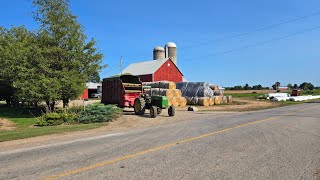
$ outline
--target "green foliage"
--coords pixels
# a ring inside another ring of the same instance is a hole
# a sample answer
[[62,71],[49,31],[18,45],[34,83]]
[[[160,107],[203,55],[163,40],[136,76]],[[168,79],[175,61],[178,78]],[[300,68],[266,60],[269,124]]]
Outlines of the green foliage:
[[99,70],[105,66],[100,65],[103,56],[96,47],[96,41],[93,39],[88,39],[84,32],[83,27],[77,22],[77,18],[71,13],[69,5],[69,0],[33,0],[35,6],[34,19],[39,23],[40,28],[34,31],[30,31],[23,27],[13,27],[9,29],[0,27],[0,99],[6,100],[8,104],[13,106],[26,105],[37,106],[38,102],[47,102],[48,106],[47,110],[53,111],[55,102],[59,100],[63,101],[64,106],[68,105],[69,100],[79,97],[85,87],[85,82],[91,80],[100,81]]
[[[2,105],[0,105],[0,118],[4,118],[15,123],[14,125],[15,129],[6,131],[0,131],[0,142],[13,140],[26,138],[57,133],[62,133],[66,132],[86,130],[100,127],[104,125],[103,123],[85,124],[78,124],[58,126],[42,126],[34,127],[33,125],[37,123],[41,115],[36,115],[39,113],[39,109],[28,109],[24,108],[20,109],[9,108]],[[30,114],[31,111],[35,117]]]
[[53,112],[55,113],[50,113],[44,114],[40,117],[37,123],[37,125],[42,126],[52,126],[64,124],[72,124],[76,123],[77,115],[75,114],[61,113]]
[[269,89],[269,87],[262,87],[262,85],[258,84],[259,85],[255,85],[251,87],[250,85],[249,87],[249,84],[244,85],[246,86],[240,86],[240,85],[232,87],[227,87],[224,89],[229,90],[258,90]]
[[314,90],[315,88],[313,84],[312,83],[304,82],[301,84],[300,84],[299,88],[305,90]]
[[272,86],[274,90],[276,90],[280,87],[281,83],[279,82],[275,82],[274,86],[273,84]]
[[122,109],[116,107],[111,105],[95,104],[90,104],[92,105],[88,105],[85,109],[85,111],[82,111],[79,115],[78,122],[83,123],[88,123],[107,122],[111,121],[114,119],[118,117],[122,114]]

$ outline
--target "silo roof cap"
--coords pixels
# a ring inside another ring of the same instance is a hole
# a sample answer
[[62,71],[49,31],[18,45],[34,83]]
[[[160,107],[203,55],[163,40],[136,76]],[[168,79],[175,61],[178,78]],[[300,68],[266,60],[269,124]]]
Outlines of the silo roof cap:
[[177,47],[175,43],[171,42],[168,42],[166,45],[166,47]]
[[153,50],[154,51],[165,51],[165,49],[164,48],[160,46],[156,46]]

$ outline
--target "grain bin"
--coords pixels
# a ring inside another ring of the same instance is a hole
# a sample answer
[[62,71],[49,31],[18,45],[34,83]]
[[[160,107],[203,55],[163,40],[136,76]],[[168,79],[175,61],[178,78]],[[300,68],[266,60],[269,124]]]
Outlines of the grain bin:
[[165,46],[165,58],[170,58],[175,64],[176,66],[177,64],[177,48],[176,44],[172,42],[168,42]]
[[158,46],[154,48],[153,51],[153,60],[164,59],[165,57],[165,49],[163,47],[159,46]]

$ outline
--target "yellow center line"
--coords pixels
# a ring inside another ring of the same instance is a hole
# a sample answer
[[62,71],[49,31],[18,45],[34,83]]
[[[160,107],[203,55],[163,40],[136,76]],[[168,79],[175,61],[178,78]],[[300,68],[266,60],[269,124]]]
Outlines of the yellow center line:
[[156,151],[162,150],[171,147],[181,144],[200,139],[210,136],[218,134],[229,131],[243,127],[256,124],[263,122],[290,115],[300,112],[316,108],[317,106],[308,108],[296,111],[292,113],[285,114],[264,119],[258,120],[253,122],[247,123],[217,131],[209,133],[194,137],[183,140],[173,143],[168,144],[150,149],[139,152],[132,154],[127,155],[113,159],[105,161],[89,166],[65,172],[52,176],[45,178],[45,180],[49,180],[56,179],[63,177],[68,176],[75,174],[92,169],[106,165],[111,164],[118,162],[138,156],[139,156]]

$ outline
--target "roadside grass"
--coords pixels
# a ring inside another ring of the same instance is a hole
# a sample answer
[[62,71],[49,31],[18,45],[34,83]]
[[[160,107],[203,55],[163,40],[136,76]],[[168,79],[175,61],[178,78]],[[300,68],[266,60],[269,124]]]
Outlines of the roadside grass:
[[0,105],[0,118],[4,118],[11,121],[16,124],[15,125],[15,129],[13,130],[1,130],[0,133],[0,142],[8,141],[27,138],[39,136],[52,134],[69,132],[76,131],[80,131],[92,129],[100,127],[105,125],[109,123],[105,123],[82,124],[72,125],[50,126],[39,127],[35,126],[34,126],[38,120],[30,114],[23,113],[19,110],[17,110],[5,107],[2,105]]
[[262,95],[264,94],[256,93],[236,93],[234,94],[225,94],[225,96],[231,96],[235,98],[241,98],[250,97],[254,97],[254,98],[258,96]]

